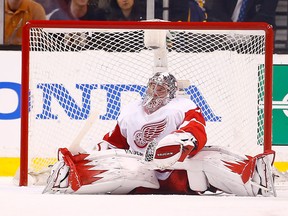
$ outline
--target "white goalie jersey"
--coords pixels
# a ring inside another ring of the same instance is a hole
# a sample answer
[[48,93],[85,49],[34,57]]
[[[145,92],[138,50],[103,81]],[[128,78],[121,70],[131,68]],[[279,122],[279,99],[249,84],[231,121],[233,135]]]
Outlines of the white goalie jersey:
[[158,142],[165,137],[170,134],[177,131],[186,132],[191,134],[197,139],[197,148],[194,148],[193,155],[195,155],[198,151],[202,149],[206,142],[205,121],[200,109],[190,100],[185,98],[174,98],[166,105],[148,115],[143,109],[141,102],[136,102],[129,105],[123,109],[118,119],[117,124],[113,131],[105,135],[104,140],[108,142],[110,148],[128,149],[137,152],[144,153],[148,144],[153,141]]

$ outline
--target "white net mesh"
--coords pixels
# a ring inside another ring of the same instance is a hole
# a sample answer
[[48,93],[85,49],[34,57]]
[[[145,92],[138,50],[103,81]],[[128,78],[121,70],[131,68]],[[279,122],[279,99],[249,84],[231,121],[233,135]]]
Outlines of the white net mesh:
[[224,145],[237,152],[248,154],[255,154],[263,151],[264,117],[263,105],[264,101],[265,36],[264,31],[210,30],[179,30],[167,29],[166,48],[164,53],[150,47],[146,47],[144,43],[144,31],[139,24],[138,30],[120,29],[102,29],[93,28],[89,29],[63,28],[31,28],[30,33],[29,81],[30,95],[29,130],[29,170],[35,172],[39,171],[54,163],[58,148],[70,145],[80,131],[89,115],[94,110],[98,110],[99,116],[95,116],[97,120],[81,142],[82,147],[87,149],[91,148],[100,141],[104,134],[113,129],[122,106],[141,97],[145,91],[148,79],[154,72],[158,61],[165,59],[165,66],[178,79],[187,81],[191,84],[184,89],[187,95],[201,108],[207,123],[208,145]]

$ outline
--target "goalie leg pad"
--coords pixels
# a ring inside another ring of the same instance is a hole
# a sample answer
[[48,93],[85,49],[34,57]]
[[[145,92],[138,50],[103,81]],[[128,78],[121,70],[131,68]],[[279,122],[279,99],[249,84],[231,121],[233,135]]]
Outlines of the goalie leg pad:
[[[144,166],[140,156],[127,153],[125,150],[120,150],[112,149],[110,150],[95,152],[92,154],[81,154],[72,156],[64,152],[63,160],[56,163],[50,177],[50,181],[44,192],[47,193],[53,193],[57,192],[64,193],[91,194],[103,194],[107,193],[112,194],[126,194],[138,187],[154,188],[155,189],[159,188],[159,183],[154,170],[150,170],[145,166]],[[69,174],[68,181],[68,185],[63,182],[61,176],[54,173],[61,173],[61,170],[68,170],[62,168],[63,164],[69,168],[68,173]],[[76,189],[73,187],[76,185]]]
[[[240,156],[219,147],[215,148],[205,148],[195,156],[185,160],[181,166],[187,170],[189,183],[191,189],[197,191],[204,192],[206,188],[212,186],[224,192],[241,196],[256,196],[259,194],[266,196],[271,194],[276,195],[272,178],[271,164],[273,160],[274,154],[273,152],[258,155],[254,157],[246,156]],[[197,183],[201,181],[201,184]]]

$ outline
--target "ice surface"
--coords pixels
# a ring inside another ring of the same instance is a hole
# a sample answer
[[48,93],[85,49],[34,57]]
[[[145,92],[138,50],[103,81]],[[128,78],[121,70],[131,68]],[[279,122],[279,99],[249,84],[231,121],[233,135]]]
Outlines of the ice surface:
[[200,216],[204,215],[215,216],[288,216],[288,192],[287,188],[277,189],[277,197],[240,197],[222,194],[220,195],[192,196],[188,195],[79,195],[41,194],[44,187],[40,186],[19,187],[13,184],[12,179],[7,177],[2,177],[0,180],[0,207],[1,216],[31,216],[29,215],[50,216],[91,216],[115,216],[119,215],[127,216],[131,215],[136,216],[184,216],[188,215],[193,216]]

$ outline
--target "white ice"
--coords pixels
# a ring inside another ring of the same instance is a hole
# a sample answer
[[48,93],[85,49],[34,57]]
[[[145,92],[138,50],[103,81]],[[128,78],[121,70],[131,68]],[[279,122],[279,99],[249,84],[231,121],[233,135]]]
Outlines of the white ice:
[[119,215],[128,216],[188,216],[203,216],[201,215],[217,216],[288,216],[288,192],[287,188],[277,188],[277,197],[240,197],[222,194],[220,195],[192,196],[188,195],[76,195],[42,194],[43,186],[38,186],[20,187],[14,184],[11,178],[3,176],[0,180],[0,216],[30,216],[34,215],[41,216],[86,216],[90,215],[97,216],[115,216]]

